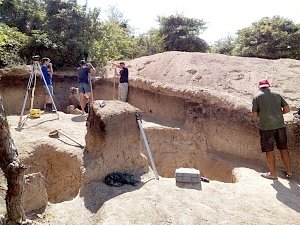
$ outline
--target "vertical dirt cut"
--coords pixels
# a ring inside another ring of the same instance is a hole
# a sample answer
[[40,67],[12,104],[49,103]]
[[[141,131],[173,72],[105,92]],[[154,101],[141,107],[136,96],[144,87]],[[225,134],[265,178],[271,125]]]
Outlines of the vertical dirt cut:
[[45,144],[43,145],[37,145],[34,152],[22,161],[26,164],[30,166],[26,174],[38,173],[39,171],[45,178],[48,197],[48,201],[52,203],[56,203],[68,200],[70,200],[75,197],[78,193],[82,183],[82,161],[75,155],[65,152],[61,151],[53,146]]
[[84,164],[86,168],[85,174],[84,183],[89,183],[95,180],[103,180],[108,173],[115,172],[133,172],[135,173],[147,171],[148,167],[148,163],[144,155],[138,127],[136,120],[136,115],[139,111],[138,109],[126,103],[118,101],[107,101],[105,108],[100,108],[99,101],[95,101],[91,109],[87,123],[86,148],[84,152]]

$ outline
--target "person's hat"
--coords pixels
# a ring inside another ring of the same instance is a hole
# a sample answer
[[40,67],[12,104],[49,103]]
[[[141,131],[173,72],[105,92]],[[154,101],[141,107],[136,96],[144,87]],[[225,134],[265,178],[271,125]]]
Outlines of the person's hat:
[[266,88],[270,87],[270,84],[268,80],[260,80],[258,85],[260,89],[261,88]]
[[71,87],[70,89],[70,93],[77,93],[78,92],[78,88],[74,87]]
[[85,65],[86,63],[86,61],[85,60],[81,60],[80,63],[80,65]]

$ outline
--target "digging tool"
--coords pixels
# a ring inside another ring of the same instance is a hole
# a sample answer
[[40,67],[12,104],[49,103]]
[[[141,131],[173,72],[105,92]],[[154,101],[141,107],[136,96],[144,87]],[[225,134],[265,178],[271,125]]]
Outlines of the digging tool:
[[94,100],[93,89],[91,76],[89,76],[89,81],[91,89],[91,95],[93,100]]
[[84,146],[75,140],[59,130],[53,130],[55,131],[51,131],[49,134],[49,137],[55,138],[59,138],[59,134],[60,134],[66,137],[71,140],[77,144],[82,148],[84,148]]
[[143,139],[147,152],[149,156],[150,161],[155,175],[156,180],[159,180],[158,172],[157,172],[155,164],[150,147],[148,143],[148,141],[145,134],[144,129],[142,125],[142,121],[141,117],[139,113],[136,113],[136,118],[140,131],[142,135]]
[[115,91],[116,81],[116,77],[117,69],[115,68],[114,78],[113,91],[113,100],[115,100]]

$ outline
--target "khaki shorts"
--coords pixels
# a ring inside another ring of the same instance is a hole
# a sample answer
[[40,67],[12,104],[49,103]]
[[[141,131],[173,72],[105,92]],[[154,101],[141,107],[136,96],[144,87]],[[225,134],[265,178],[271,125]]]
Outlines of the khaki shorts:
[[119,86],[118,96],[118,100],[121,101],[125,102],[127,101],[128,87],[128,83],[120,83]]

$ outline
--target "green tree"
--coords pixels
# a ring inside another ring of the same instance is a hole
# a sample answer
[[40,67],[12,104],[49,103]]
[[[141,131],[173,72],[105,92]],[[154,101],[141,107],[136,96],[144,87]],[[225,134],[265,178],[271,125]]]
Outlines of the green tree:
[[134,57],[138,57],[156,54],[164,51],[164,40],[160,33],[158,29],[151,29],[145,34],[139,35],[139,36],[135,38],[135,42]]
[[234,50],[235,55],[252,57],[256,57],[272,59],[285,58],[291,58],[300,59],[300,24],[295,24],[290,20],[277,16],[276,16],[272,18],[267,17],[263,18],[257,22],[253,23],[252,26],[239,30],[237,34],[238,34],[236,41],[236,46]]
[[165,50],[168,51],[181,51],[196,52],[201,51],[199,52],[204,52],[208,49],[208,45],[204,40],[199,37],[199,34],[206,29],[205,25],[206,23],[201,20],[192,18],[188,18],[181,15],[173,15],[168,17],[159,17],[160,29],[160,33],[162,37],[163,35]]
[[118,6],[109,6],[109,7],[107,11],[108,20],[115,23],[122,28],[129,34],[132,34],[132,30],[134,30],[130,27],[127,19],[124,19],[123,13],[116,7]]
[[117,24],[111,21],[106,21],[108,22],[103,23],[97,33],[97,35],[91,47],[90,53],[91,59],[101,66],[104,66],[108,61],[112,60],[127,59],[132,59],[134,46],[133,38],[126,33],[126,31]]
[[45,9],[44,11],[45,4],[45,0],[4,0],[0,6],[0,21],[3,22],[12,27],[16,27],[22,32],[28,34],[31,30],[40,29],[42,26],[45,16]]
[[235,40],[232,36],[228,36],[215,42],[213,46],[212,47],[212,52],[222,54],[228,55],[232,55],[233,51],[233,50],[235,47]]
[[53,55],[53,59],[60,67],[62,66],[77,65],[80,59],[88,56],[88,50],[92,44],[93,36],[97,28],[100,24],[98,19],[100,10],[96,9],[86,12],[83,6],[78,5],[76,0],[62,1],[64,0],[48,0],[46,8],[47,18],[45,26],[45,30],[48,35],[51,45],[49,49]]
[[3,23],[0,23],[0,67],[3,67],[12,64],[18,64],[22,62],[22,60],[20,56],[20,52],[24,47],[27,43],[27,36],[18,31],[17,28],[12,28]]

